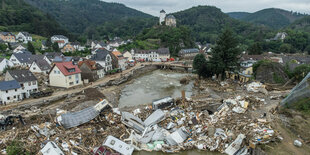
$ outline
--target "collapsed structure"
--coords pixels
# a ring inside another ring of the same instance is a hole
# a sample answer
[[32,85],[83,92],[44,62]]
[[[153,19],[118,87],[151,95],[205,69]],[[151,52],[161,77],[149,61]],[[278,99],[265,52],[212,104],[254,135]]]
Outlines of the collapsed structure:
[[[253,94],[248,96],[231,96],[222,100],[220,105],[213,111],[202,108],[202,101],[198,99],[183,98],[174,100],[171,105],[170,99],[162,100],[162,104],[155,103],[153,106],[142,106],[132,110],[126,109],[126,111],[116,108],[112,109],[108,101],[103,100],[96,104],[76,112],[68,112],[58,109],[55,117],[39,118],[46,121],[41,124],[32,124],[30,128],[25,127],[23,131],[14,129],[1,136],[0,146],[4,145],[14,137],[19,138],[33,150],[38,150],[45,155],[48,155],[46,150],[51,149],[50,152],[57,152],[67,154],[99,154],[105,152],[130,155],[135,150],[139,151],[143,150],[148,151],[177,152],[185,150],[195,149],[211,151],[216,151],[230,155],[250,153],[257,149],[256,145],[265,144],[280,139],[279,133],[270,127],[270,123],[265,116],[254,117],[250,114],[258,108],[267,103],[264,99],[257,97],[256,92],[260,92],[263,87],[261,84],[253,84],[248,87]],[[154,106],[155,105],[165,105],[163,106]]]

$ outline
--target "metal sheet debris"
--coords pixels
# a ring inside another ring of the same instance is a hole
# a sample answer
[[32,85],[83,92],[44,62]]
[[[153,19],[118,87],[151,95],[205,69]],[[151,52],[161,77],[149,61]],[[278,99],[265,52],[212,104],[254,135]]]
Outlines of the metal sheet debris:
[[107,100],[102,100],[94,106],[93,107],[89,107],[80,111],[76,112],[63,114],[57,118],[58,123],[65,127],[66,129],[78,126],[87,122],[88,122],[93,119],[100,114],[101,110],[106,107],[109,106],[110,106]]

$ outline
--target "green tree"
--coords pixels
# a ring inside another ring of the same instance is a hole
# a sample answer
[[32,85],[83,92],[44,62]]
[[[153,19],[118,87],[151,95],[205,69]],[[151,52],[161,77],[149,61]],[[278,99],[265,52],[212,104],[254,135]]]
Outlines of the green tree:
[[295,68],[293,72],[293,76],[294,76],[296,80],[301,81],[310,71],[310,65],[306,64],[302,64],[304,65],[301,65]]
[[1,52],[5,52],[7,50],[8,46],[5,44],[0,44],[0,50]]
[[46,41],[46,45],[49,49],[52,45],[52,43],[50,37],[48,37]]
[[281,51],[279,52],[286,53],[295,53],[295,51],[292,46],[292,45],[285,43],[281,45],[279,49]]
[[52,46],[52,48],[54,51],[55,52],[60,52],[60,50],[59,46],[57,42],[54,42]]
[[309,45],[305,48],[305,52],[308,52],[309,56],[310,54],[310,45]]
[[240,50],[238,46],[238,42],[236,38],[234,37],[235,35],[231,29],[225,28],[223,32],[220,36],[215,46],[212,51],[211,55],[210,62],[212,65],[212,69],[216,75],[222,74],[222,79],[226,78],[225,77],[225,71],[235,71],[238,66],[239,68],[238,57],[239,53],[240,55]]
[[249,49],[249,54],[255,55],[259,55],[263,53],[262,50],[262,45],[258,42],[257,42],[253,44],[249,47],[248,51]]
[[28,42],[27,45],[27,49],[33,54],[35,54],[35,49],[31,42]]
[[206,62],[207,62],[204,54],[199,54],[195,56],[193,63],[193,68],[197,73],[199,75],[199,79],[202,75],[203,77],[203,69],[206,64]]

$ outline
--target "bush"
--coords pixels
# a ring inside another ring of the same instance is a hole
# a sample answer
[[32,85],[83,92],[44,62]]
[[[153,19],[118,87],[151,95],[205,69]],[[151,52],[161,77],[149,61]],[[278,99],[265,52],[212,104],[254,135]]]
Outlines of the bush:
[[30,154],[30,153],[26,151],[23,147],[23,144],[21,142],[17,141],[13,140],[15,141],[12,141],[10,145],[7,146],[6,151],[8,155],[26,155]]
[[302,99],[294,103],[291,108],[304,112],[310,114],[310,100],[309,98],[306,98]]

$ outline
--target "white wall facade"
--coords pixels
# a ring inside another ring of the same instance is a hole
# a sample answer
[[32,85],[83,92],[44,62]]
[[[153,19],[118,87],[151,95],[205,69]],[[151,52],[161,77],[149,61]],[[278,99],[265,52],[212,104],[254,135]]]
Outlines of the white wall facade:
[[19,89],[15,89],[4,91],[0,91],[0,101],[2,104],[7,103],[5,104],[15,102],[22,100],[23,98],[21,94],[22,93],[21,88],[17,88]]
[[9,67],[13,67],[14,65],[12,62],[6,59],[3,59],[0,63],[0,73],[2,73],[5,68]]
[[52,70],[49,75],[49,82],[50,86],[66,88],[68,88],[80,85],[82,84],[81,74],[80,73],[66,76],[55,66]]
[[30,36],[24,36],[20,31],[16,37],[18,40],[23,42],[24,43],[32,42],[32,37]]

